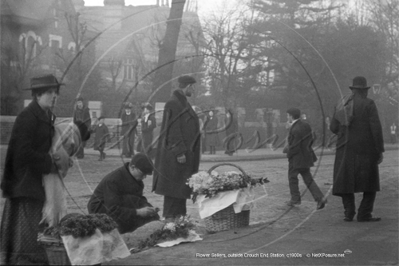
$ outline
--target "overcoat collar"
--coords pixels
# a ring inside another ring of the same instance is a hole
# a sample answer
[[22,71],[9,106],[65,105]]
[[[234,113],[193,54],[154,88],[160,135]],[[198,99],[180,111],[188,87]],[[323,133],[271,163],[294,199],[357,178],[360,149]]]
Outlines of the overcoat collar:
[[51,122],[49,123],[54,124],[56,117],[49,109],[48,113],[46,113],[46,111],[41,108],[39,104],[35,101],[33,100],[28,106],[32,113],[39,119],[46,122]]

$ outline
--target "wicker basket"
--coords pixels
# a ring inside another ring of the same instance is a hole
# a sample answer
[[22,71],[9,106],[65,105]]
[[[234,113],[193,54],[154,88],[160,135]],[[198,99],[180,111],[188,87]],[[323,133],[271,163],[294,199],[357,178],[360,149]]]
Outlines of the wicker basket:
[[49,263],[49,265],[71,265],[71,263],[68,256],[65,248],[61,240],[58,243],[54,242],[39,241],[39,245],[40,244],[45,248]]
[[[250,212],[249,210],[243,211],[239,213],[235,213],[234,210],[233,205],[231,205],[226,208],[221,210],[210,216],[204,219],[206,228],[210,232],[215,232],[232,229],[234,228],[245,227],[249,225]],[[241,171],[244,176],[248,176],[247,175],[244,170],[240,167],[234,164],[230,163],[222,163],[214,166],[209,169],[207,173],[211,173],[215,169],[220,166],[228,165],[235,167]]]

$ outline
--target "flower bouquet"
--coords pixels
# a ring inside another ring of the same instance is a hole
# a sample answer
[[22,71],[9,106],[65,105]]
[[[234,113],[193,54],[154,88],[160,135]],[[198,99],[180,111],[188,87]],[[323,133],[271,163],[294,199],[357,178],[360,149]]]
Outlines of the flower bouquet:
[[[205,225],[209,231],[219,231],[229,229],[235,227],[241,227],[249,224],[249,210],[252,205],[254,196],[252,188],[262,185],[270,181],[266,178],[252,178],[246,174],[244,170],[238,166],[230,163],[217,164],[207,171],[202,171],[191,176],[188,180],[187,184],[192,190],[192,196],[193,202],[197,202],[199,206],[199,211],[200,217],[205,219]],[[220,174],[214,170],[221,165],[229,165],[238,168],[241,172],[233,171],[224,172]]]
[[183,216],[173,220],[172,222],[167,222],[162,228],[157,230],[150,235],[147,239],[140,241],[136,252],[141,250],[147,248],[155,246],[166,247],[174,246],[183,242],[193,242],[198,241],[203,239],[194,231],[196,226],[190,219],[188,216]]
[[[130,254],[118,231],[116,222],[111,218],[105,214],[94,214],[84,215],[73,213],[63,217],[58,225],[46,228],[43,233],[38,235],[38,241],[45,246],[49,259],[50,264],[60,264],[59,258],[62,254],[64,258],[61,264],[71,265],[89,265],[96,264],[118,258],[122,258],[126,257]],[[67,257],[64,255],[66,251]]]

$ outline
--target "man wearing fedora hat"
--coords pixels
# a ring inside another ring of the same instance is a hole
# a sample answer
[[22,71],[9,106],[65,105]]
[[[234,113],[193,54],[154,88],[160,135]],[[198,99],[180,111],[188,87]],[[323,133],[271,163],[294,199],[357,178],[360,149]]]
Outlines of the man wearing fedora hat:
[[1,242],[0,255],[5,265],[16,264],[22,265],[36,263],[40,265],[48,263],[45,251],[37,242],[37,235],[43,228],[39,224],[42,219],[42,211],[46,198],[42,180],[42,176],[52,172],[56,173],[56,168],[61,169],[64,165],[68,165],[69,158],[56,153],[50,154],[54,129],[55,116],[51,110],[56,103],[61,84],[52,74],[32,78],[30,88],[26,89],[31,91],[33,100],[17,117],[13,127],[5,161],[4,173],[1,182],[2,194],[6,199],[3,211],[0,235]]
[[197,82],[193,77],[185,75],[178,78],[179,88],[174,91],[169,101],[167,101],[164,108],[162,124],[159,137],[155,161],[155,171],[153,181],[153,190],[157,194],[164,195],[163,216],[167,219],[172,219],[186,215],[186,200],[190,198],[191,194],[191,190],[187,184],[187,179],[193,174],[198,172],[200,157],[200,135],[199,120],[197,115],[190,104],[186,99],[193,94],[193,84]]
[[376,105],[373,100],[367,98],[368,91],[367,80],[361,76],[353,78],[353,84],[349,87],[352,92],[349,96],[344,97],[337,105],[330,125],[330,130],[337,135],[336,153],[334,166],[333,189],[333,195],[342,197],[344,212],[344,221],[351,222],[356,214],[355,199],[354,193],[363,192],[363,198],[358,209],[357,222],[373,222],[380,221],[381,218],[372,216],[376,192],[380,190],[378,165],[382,162],[383,158],[384,147],[382,129]]
[[151,160],[144,153],[137,153],[132,158],[130,162],[126,163],[103,178],[96,188],[88,203],[88,209],[89,213],[104,213],[113,218],[118,225],[118,229],[121,234],[134,231],[139,227],[147,223],[155,220],[159,220],[158,209],[152,206],[143,195],[144,184],[143,180],[147,175],[151,175],[153,171],[153,166]]

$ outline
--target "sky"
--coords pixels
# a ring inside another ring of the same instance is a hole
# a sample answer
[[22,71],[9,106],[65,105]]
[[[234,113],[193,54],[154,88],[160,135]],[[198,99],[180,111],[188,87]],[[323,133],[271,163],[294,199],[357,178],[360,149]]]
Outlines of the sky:
[[[229,1],[230,3],[231,8],[233,8],[231,4],[231,3],[235,1],[221,0],[197,0],[198,6],[198,14],[201,18],[201,16],[205,16],[218,10],[219,9],[224,9],[229,5]],[[127,6],[131,5],[135,6],[144,5],[155,5],[157,2],[157,0],[125,0],[125,5]],[[86,6],[102,6],[104,1],[105,0],[84,0]],[[173,0],[168,0],[170,4]]]

